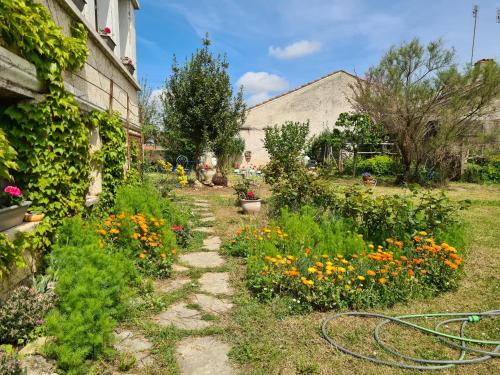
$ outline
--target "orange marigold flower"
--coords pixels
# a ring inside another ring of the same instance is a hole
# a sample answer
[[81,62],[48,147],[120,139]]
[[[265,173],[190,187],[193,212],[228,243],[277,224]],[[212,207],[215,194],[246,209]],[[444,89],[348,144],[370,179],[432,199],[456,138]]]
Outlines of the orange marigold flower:
[[118,234],[120,231],[117,229],[113,228],[108,231],[113,234]]
[[96,231],[102,235],[106,235],[107,232],[103,229],[100,229]]
[[311,253],[311,249],[310,248],[306,248],[305,251],[305,253],[306,255],[310,255]]
[[139,253],[139,258],[143,259],[147,256],[143,253],[141,253],[140,255]]
[[415,273],[413,273],[415,272],[411,269],[408,270],[408,275],[410,276],[414,276]]
[[165,253],[161,253],[160,255],[162,258],[166,258],[166,254]]
[[176,249],[172,249],[171,251],[171,255],[172,253],[173,255],[177,253],[177,250]]
[[376,274],[377,273],[372,270],[368,270],[367,273],[368,276],[375,276]]
[[406,256],[402,255],[401,257],[400,255],[400,260],[404,261],[408,261],[408,258]]
[[378,282],[383,285],[385,284],[387,280],[385,279],[387,278],[381,277],[383,278],[379,278]]

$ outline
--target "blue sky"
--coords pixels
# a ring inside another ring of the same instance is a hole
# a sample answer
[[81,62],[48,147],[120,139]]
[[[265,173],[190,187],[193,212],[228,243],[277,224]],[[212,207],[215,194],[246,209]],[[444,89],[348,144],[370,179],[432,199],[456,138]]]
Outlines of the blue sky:
[[212,50],[217,53],[226,53],[230,64],[229,72],[234,86],[244,85],[246,102],[254,104],[339,69],[362,75],[368,67],[377,63],[383,53],[392,45],[418,36],[424,43],[441,37],[447,46],[456,48],[458,63],[462,64],[470,61],[473,22],[472,13],[473,4],[479,5],[475,58],[494,58],[500,61],[500,23],[496,23],[496,9],[500,7],[500,0],[256,0],[140,0],[141,9],[137,13],[138,72],[140,77],[145,77],[154,89],[161,88],[169,75],[173,53],[181,63],[200,45],[202,36],[208,31],[212,44]]

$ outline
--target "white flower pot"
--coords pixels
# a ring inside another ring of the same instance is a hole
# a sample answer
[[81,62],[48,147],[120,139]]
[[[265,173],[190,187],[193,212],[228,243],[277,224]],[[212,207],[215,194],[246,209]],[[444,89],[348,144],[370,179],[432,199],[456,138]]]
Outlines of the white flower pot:
[[16,205],[5,208],[0,209],[0,231],[4,231],[11,228],[16,226],[22,224],[26,212],[28,208],[31,204],[31,201],[23,201],[20,205]]
[[244,212],[244,213],[251,214],[256,214],[260,211],[261,207],[261,201],[260,199],[254,200],[249,200],[241,199],[241,206]]

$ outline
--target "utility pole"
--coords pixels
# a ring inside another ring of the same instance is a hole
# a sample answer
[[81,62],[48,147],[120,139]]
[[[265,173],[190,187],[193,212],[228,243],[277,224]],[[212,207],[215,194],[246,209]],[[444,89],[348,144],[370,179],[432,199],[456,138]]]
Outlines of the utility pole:
[[472,13],[474,18],[474,25],[473,34],[472,47],[471,58],[470,63],[472,67],[473,61],[473,60],[475,44],[476,26],[477,24],[478,10],[479,9],[478,5],[474,5]]
[[500,23],[500,8],[497,8],[496,15],[496,19],[497,23]]

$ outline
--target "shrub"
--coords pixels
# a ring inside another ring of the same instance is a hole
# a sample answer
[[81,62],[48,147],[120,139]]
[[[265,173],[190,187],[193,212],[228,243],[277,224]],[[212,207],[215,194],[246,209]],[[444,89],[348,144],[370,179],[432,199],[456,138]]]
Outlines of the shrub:
[[155,276],[166,277],[170,275],[172,266],[176,252],[176,236],[170,227],[163,218],[147,217],[142,214],[129,215],[122,213],[118,215],[113,214],[104,220],[102,224],[98,224],[98,233],[103,237],[99,246],[104,247],[105,244],[116,251],[122,251],[134,260],[139,269],[145,274]]
[[379,155],[374,157],[366,159],[360,160],[358,164],[358,170],[361,172],[368,172],[374,175],[379,176],[393,176],[397,174],[398,170],[398,165],[395,160],[391,157],[386,155]]
[[23,373],[20,362],[17,356],[13,351],[12,347],[8,346],[0,346],[0,374],[5,375],[22,375]]
[[493,183],[500,183],[500,156],[492,156],[486,159],[486,161],[482,164],[478,164],[471,162],[467,163],[462,179],[467,182],[476,183],[492,182]]
[[82,246],[63,245],[59,243],[55,247],[50,256],[52,263],[57,269],[59,277],[55,291],[59,298],[60,305],[47,316],[48,333],[56,338],[54,343],[49,344],[48,351],[57,358],[58,366],[70,374],[83,374],[86,370],[86,360],[99,358],[109,353],[113,336],[112,333],[117,321],[123,316],[128,287],[135,279],[135,272],[131,262],[120,253],[109,254],[96,244],[86,244]]
[[34,289],[22,286],[13,291],[4,303],[0,304],[0,343],[16,344],[29,338],[29,334],[36,328],[43,324],[45,316],[54,305],[55,301],[55,296],[53,292],[49,291],[46,293],[39,293]]
[[137,186],[124,186],[120,188],[117,194],[116,201],[113,211],[117,214],[123,213],[133,215],[139,213],[149,217],[161,218],[171,225],[182,225],[188,228],[188,217],[186,212],[182,212],[173,202],[160,196],[158,192],[148,180],[141,185]]

